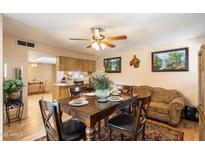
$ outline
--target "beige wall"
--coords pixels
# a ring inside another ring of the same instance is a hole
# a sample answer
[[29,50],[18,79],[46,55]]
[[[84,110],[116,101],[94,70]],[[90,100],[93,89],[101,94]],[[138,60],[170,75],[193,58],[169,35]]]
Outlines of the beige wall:
[[[103,60],[104,58],[120,56],[122,57],[122,73],[109,73],[110,78],[116,83],[122,84],[139,85],[144,85],[157,86],[166,88],[171,89],[176,89],[180,91],[185,97],[187,104],[198,105],[198,52],[202,43],[205,41],[205,37],[195,38],[197,39],[188,40],[180,42],[166,44],[153,47],[149,47],[145,49],[141,49],[131,50],[119,52],[113,52],[99,57],[97,61],[97,70],[103,70]],[[178,48],[182,47],[189,47],[189,72],[151,72],[151,52],[164,50]],[[136,69],[129,66],[129,62],[132,58],[135,53],[140,60],[141,60],[140,67]]]
[[27,64],[28,54],[27,49],[21,46],[16,46],[16,44],[15,39],[14,39],[11,37],[6,37],[4,34],[3,41],[4,64],[7,64],[7,78],[5,78],[5,80],[12,79],[14,79],[14,68],[22,66],[23,68],[23,82],[25,86],[23,89],[23,94],[24,110],[24,116],[28,115],[27,114],[27,85],[28,79],[27,70]]
[[[21,48],[27,51],[32,51],[41,53],[42,55],[53,56],[64,56],[76,58],[86,59],[91,60],[95,60],[95,56],[94,55],[90,55],[77,52],[68,50],[61,48],[57,48],[49,45],[43,44],[39,42],[35,42],[34,40],[35,46],[35,48],[30,48],[16,45],[16,40],[18,39],[22,39],[21,37],[17,37],[4,33],[3,41],[4,40],[6,42],[11,42],[13,43],[9,45],[13,46],[10,48],[17,48],[17,49]],[[14,52],[7,53],[7,54],[9,57],[13,55],[11,54],[16,51],[12,51]],[[30,40],[30,41],[34,42],[31,40]]]
[[3,101],[2,92],[3,94],[2,90],[3,78],[3,45],[2,47],[3,43],[2,45],[3,39],[3,35],[2,37],[3,33],[2,20],[2,14],[0,14],[0,86],[1,84],[0,89],[0,140],[2,140],[2,133],[3,135],[2,130],[3,132],[2,123],[2,118],[3,110],[2,112],[3,107],[2,109],[3,105]]
[[36,67],[32,67],[30,62],[28,65],[28,81],[32,81],[34,79],[38,79],[38,80],[43,82],[47,80],[48,87],[47,87],[48,89],[47,90],[51,91],[52,89],[52,83],[53,85],[56,81],[56,77],[55,64],[38,64],[38,66]]
[[4,58],[4,63],[7,63],[8,65],[8,75],[7,79],[12,79],[13,77],[13,68],[18,67],[22,65],[23,67],[23,81],[25,85],[24,90],[23,99],[25,106],[24,116],[28,115],[27,114],[27,97],[28,85],[27,87],[28,79],[28,51],[32,51],[39,52],[46,55],[51,56],[58,56],[77,57],[83,59],[87,59],[94,60],[95,58],[95,56],[85,54],[71,51],[59,48],[54,47],[44,44],[38,42],[34,42],[36,43],[36,47],[34,49],[16,45],[16,40],[22,38],[18,38],[14,36],[9,35],[4,33],[3,40],[3,51],[4,55],[3,60]]

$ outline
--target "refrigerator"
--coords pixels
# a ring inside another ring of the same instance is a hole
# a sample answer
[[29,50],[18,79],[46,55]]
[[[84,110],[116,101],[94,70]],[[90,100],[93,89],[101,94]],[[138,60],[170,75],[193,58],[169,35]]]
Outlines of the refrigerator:
[[199,140],[205,141],[205,112],[204,114],[205,110],[205,44],[201,46],[198,56],[199,70],[199,83],[198,81],[199,85],[199,103],[198,107],[199,117]]

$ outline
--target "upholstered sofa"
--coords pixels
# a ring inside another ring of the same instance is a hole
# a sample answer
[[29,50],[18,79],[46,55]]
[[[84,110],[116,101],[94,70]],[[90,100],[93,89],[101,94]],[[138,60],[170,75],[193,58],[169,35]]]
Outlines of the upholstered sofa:
[[140,97],[141,96],[151,95],[151,100],[149,108],[147,113],[149,118],[151,118],[159,120],[164,122],[168,122],[171,125],[176,126],[180,121],[181,113],[184,107],[184,99],[182,95],[176,90],[169,90],[157,87],[143,86],[134,86],[133,89],[133,93],[137,93]]

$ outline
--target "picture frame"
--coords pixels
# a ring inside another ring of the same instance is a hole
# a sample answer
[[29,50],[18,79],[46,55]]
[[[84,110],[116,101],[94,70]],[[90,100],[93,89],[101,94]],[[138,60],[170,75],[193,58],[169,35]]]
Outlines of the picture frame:
[[121,57],[115,57],[111,58],[108,58],[104,59],[104,64],[105,72],[110,73],[121,73]]
[[181,48],[166,50],[162,51],[152,52],[152,72],[174,72],[185,71],[189,71],[189,48],[187,47],[183,47],[185,48]]

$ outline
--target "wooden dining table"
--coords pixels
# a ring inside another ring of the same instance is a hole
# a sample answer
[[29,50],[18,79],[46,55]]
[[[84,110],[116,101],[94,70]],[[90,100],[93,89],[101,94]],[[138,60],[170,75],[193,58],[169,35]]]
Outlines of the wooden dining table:
[[60,104],[60,109],[62,113],[66,113],[70,115],[74,118],[76,118],[82,121],[86,126],[86,140],[91,141],[96,139],[95,128],[96,124],[102,120],[107,118],[115,112],[118,111],[126,106],[128,106],[132,104],[130,103],[134,101],[130,100],[135,98],[129,95],[122,95],[120,96],[124,99],[121,101],[115,102],[111,102],[99,103],[96,98],[97,97],[86,97],[88,102],[89,102],[87,105],[79,107],[75,107],[68,104],[70,100],[69,98],[63,98],[58,100],[58,101]]

